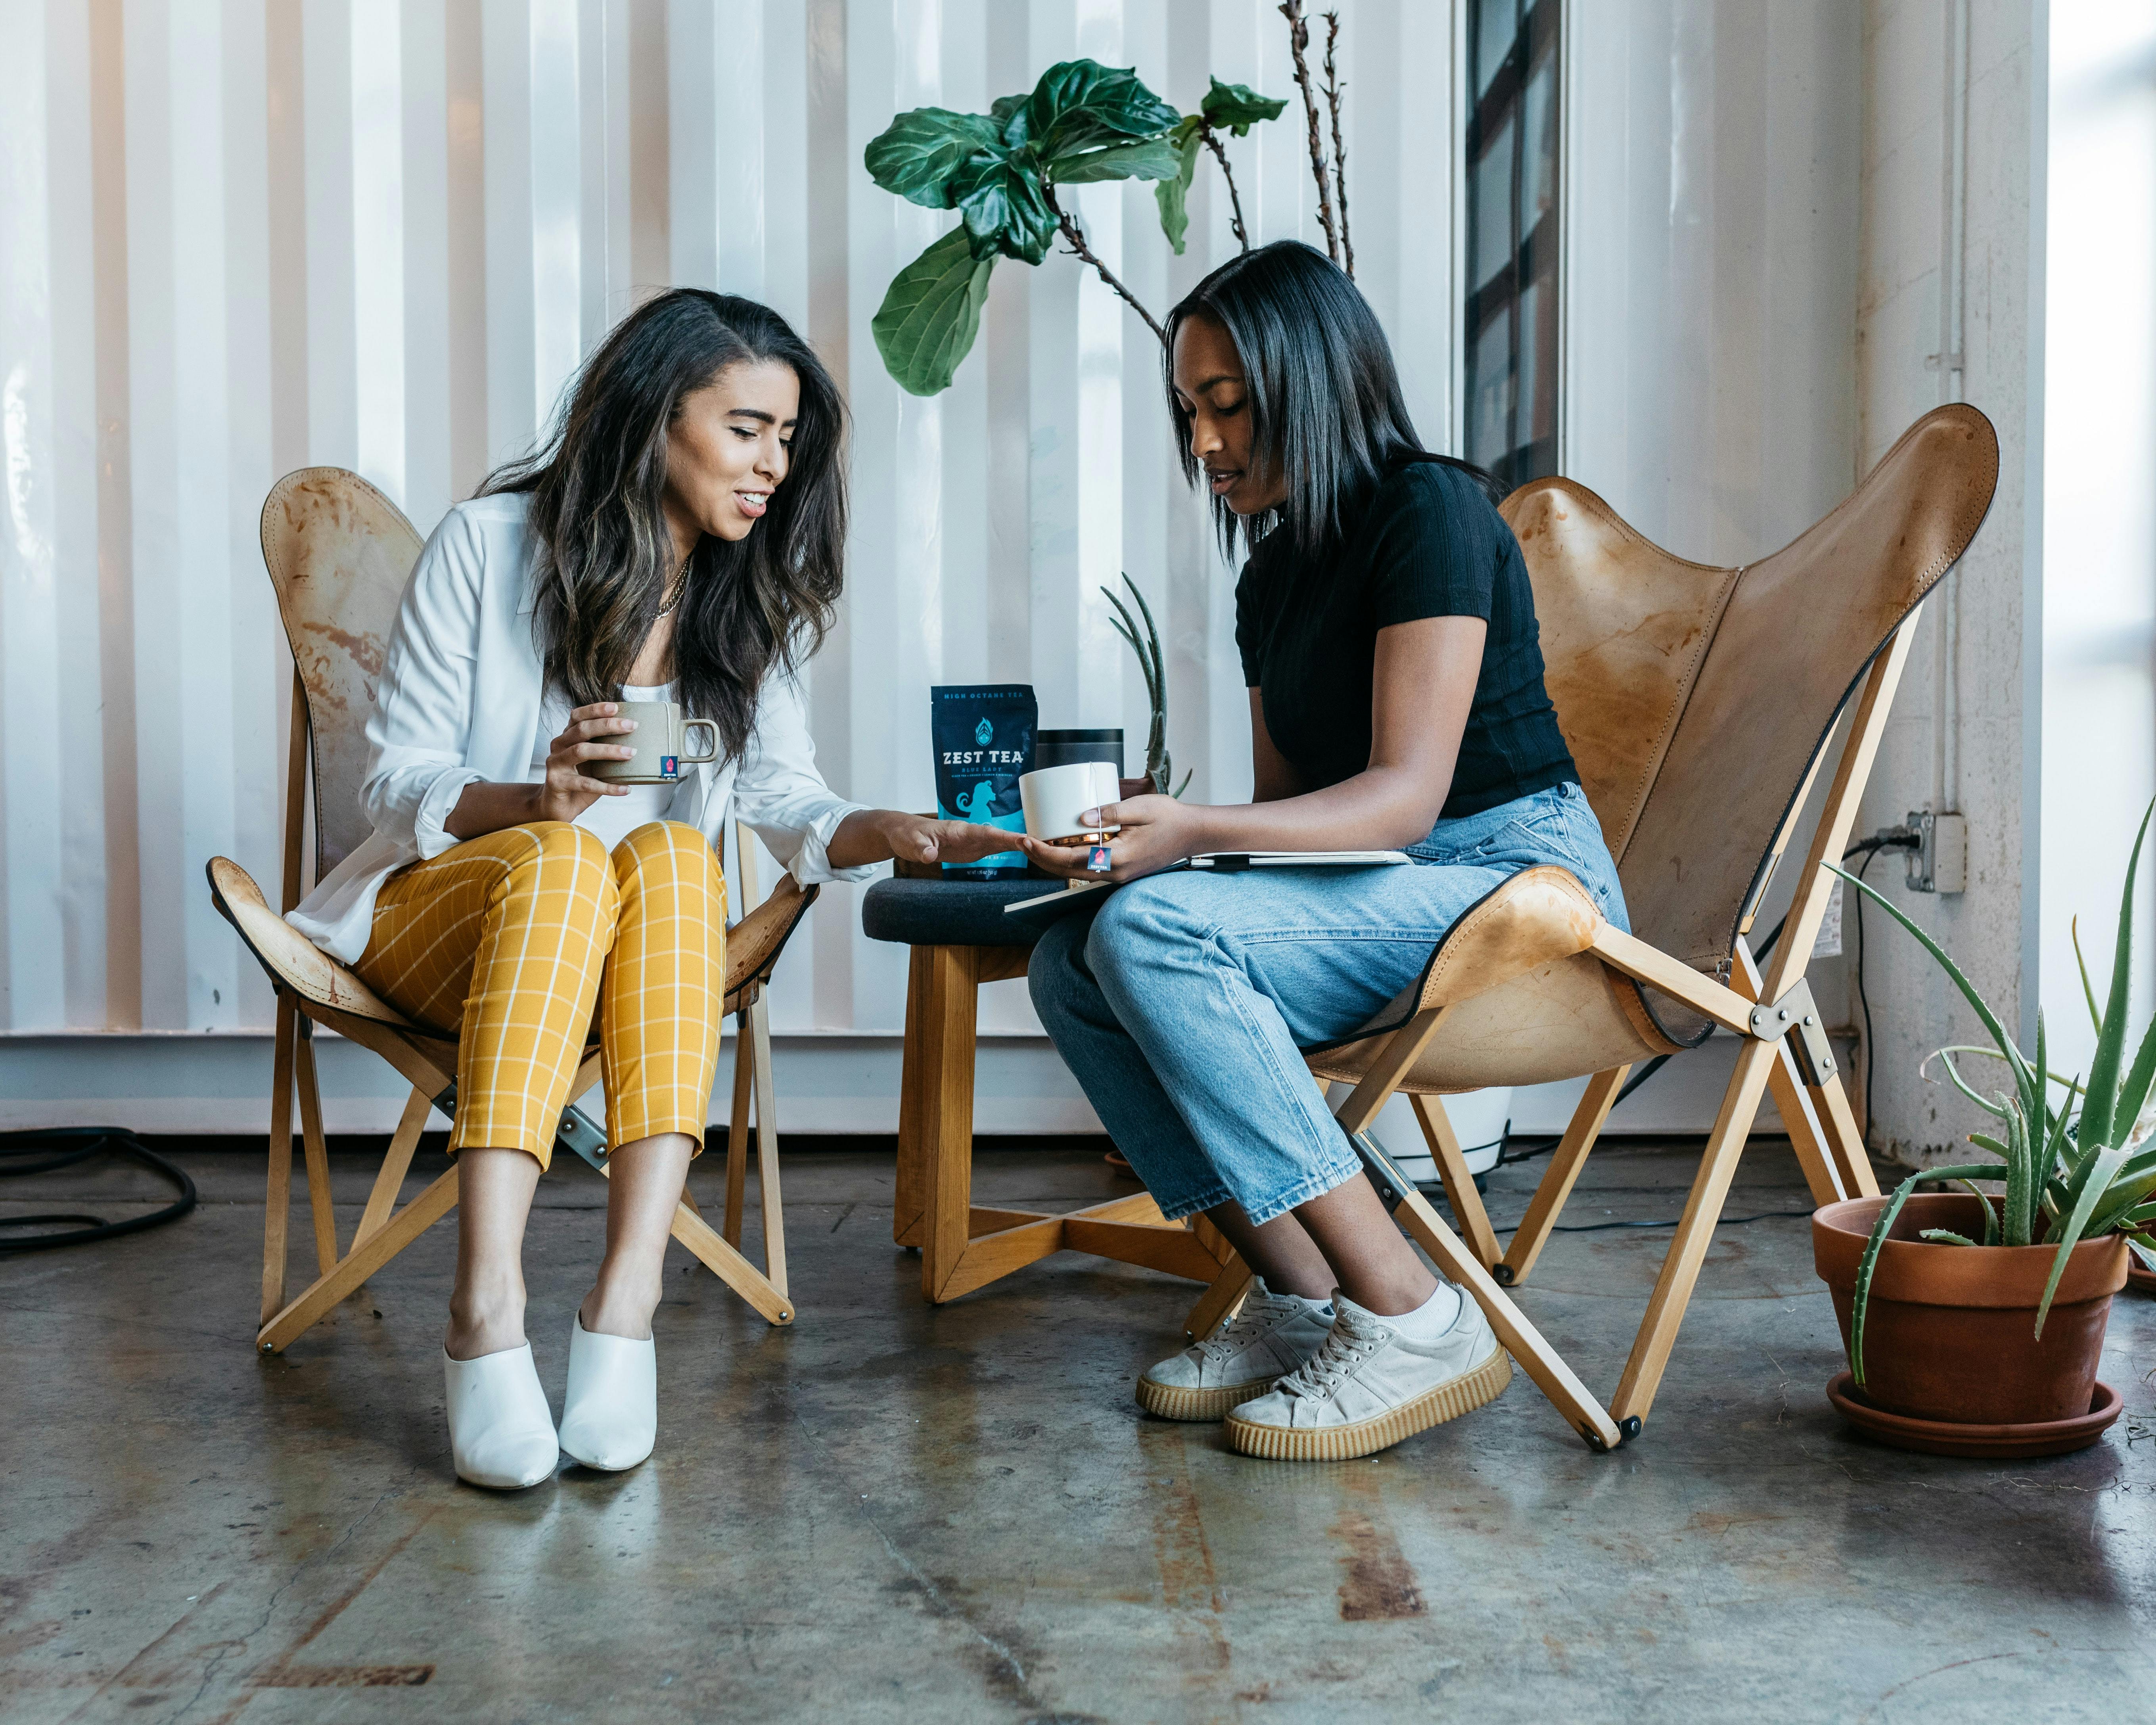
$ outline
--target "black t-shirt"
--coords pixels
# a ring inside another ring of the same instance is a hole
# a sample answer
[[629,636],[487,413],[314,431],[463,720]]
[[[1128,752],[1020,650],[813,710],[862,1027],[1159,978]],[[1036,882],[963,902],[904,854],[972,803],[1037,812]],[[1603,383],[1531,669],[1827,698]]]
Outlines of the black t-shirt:
[[1315,561],[1300,557],[1285,532],[1270,534],[1250,556],[1238,584],[1236,634],[1247,685],[1260,689],[1266,726],[1275,746],[1316,789],[1339,783],[1368,769],[1371,749],[1375,636],[1382,627],[1441,615],[1482,617],[1489,625],[1477,685],[1442,819],[1470,815],[1578,776],[1547,693],[1532,588],[1517,540],[1469,475],[1438,462],[1409,460],[1391,467],[1360,508],[1349,515],[1337,548]]

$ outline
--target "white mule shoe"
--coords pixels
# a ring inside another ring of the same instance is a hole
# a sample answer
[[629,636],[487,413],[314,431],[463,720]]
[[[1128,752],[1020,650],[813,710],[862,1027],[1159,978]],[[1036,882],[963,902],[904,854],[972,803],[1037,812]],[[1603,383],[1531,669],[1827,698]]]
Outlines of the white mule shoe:
[[559,1443],[566,1454],[585,1466],[604,1471],[623,1471],[637,1466],[650,1455],[655,1442],[656,1417],[655,1342],[651,1338],[637,1340],[585,1331],[579,1313],[573,1317],[569,1368]]
[[529,1343],[516,1348],[459,1362],[444,1351],[447,1409],[455,1471],[465,1481],[494,1490],[521,1490],[536,1484],[553,1475],[560,1454],[548,1403],[536,1374]]

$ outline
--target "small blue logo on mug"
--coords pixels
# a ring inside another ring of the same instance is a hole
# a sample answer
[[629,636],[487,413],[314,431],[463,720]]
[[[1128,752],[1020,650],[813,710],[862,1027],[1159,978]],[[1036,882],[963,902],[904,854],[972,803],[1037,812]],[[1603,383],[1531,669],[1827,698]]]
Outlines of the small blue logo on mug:
[[679,770],[678,757],[671,755],[661,757],[660,769],[662,775],[669,778],[678,777]]

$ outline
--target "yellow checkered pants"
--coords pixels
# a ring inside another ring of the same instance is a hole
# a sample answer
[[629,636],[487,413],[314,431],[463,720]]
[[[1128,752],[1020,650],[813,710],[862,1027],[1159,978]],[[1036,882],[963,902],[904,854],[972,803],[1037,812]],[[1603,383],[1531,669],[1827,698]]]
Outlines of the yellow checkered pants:
[[379,891],[369,944],[354,968],[367,983],[407,1014],[438,1029],[459,1030],[458,1101],[449,1147],[520,1147],[546,1167],[596,1009],[611,1149],[658,1133],[685,1132],[701,1145],[718,1053],[723,995],[726,881],[708,842],[692,827],[656,822],[634,829],[611,853],[588,829],[550,821],[503,829],[465,842],[391,876]]

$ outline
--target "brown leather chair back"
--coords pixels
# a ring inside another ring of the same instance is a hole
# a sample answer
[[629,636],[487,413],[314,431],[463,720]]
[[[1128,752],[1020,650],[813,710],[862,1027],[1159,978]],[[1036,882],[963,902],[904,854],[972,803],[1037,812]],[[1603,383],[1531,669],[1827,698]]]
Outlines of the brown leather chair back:
[[[1755,565],[1715,569],[1674,558],[1634,533],[1594,494],[1562,479],[1532,482],[1507,498],[1503,511],[1520,537],[1536,594],[1552,700],[1619,866],[1635,933],[1702,971],[1725,975],[1742,920],[1818,753],[1875,656],[1975,536],[1996,489],[1999,446],[1991,423],[1976,408],[1958,403],[1930,412],[1902,436],[1851,498],[1790,545]],[[1647,1003],[1674,1040],[1689,1043],[1706,1033],[1702,1020],[1676,1021],[1674,1004],[1655,995]]]
[[366,760],[365,732],[395,615],[423,542],[411,523],[381,491],[355,474],[333,466],[295,470],[278,481],[267,496],[261,519],[261,547],[305,698],[310,726],[316,834],[315,879],[319,880],[368,836],[372,829],[360,807],[359,792]]

